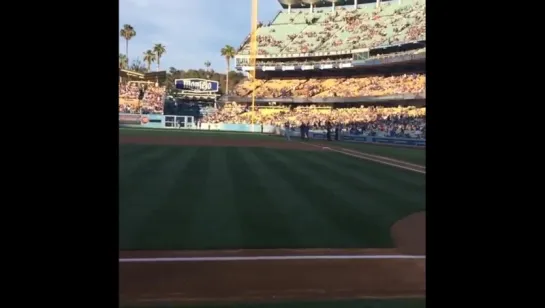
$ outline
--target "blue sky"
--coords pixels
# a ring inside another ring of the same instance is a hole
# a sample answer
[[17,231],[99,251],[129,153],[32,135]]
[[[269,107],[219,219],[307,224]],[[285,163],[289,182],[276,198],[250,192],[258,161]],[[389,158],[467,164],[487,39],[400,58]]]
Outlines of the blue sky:
[[[142,60],[144,51],[152,48],[154,44],[160,43],[166,46],[167,52],[161,59],[161,69],[167,69],[171,66],[181,69],[195,69],[204,68],[204,62],[208,60],[215,71],[226,71],[225,59],[220,56],[220,49],[227,44],[237,48],[250,31],[251,15],[251,0],[119,0],[120,24],[120,30],[123,24],[131,24],[138,34],[129,43],[129,56],[132,62],[136,55]],[[267,22],[272,20],[281,7],[277,0],[259,0],[259,21]],[[125,54],[125,40],[120,37],[119,44],[120,52]]]

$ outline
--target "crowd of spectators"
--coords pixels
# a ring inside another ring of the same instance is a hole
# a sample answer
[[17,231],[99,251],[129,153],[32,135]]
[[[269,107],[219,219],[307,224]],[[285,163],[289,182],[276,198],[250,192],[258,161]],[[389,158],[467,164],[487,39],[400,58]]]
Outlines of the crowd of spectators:
[[[337,64],[352,63],[353,60],[352,55],[344,56],[333,57],[317,58],[308,58],[284,59],[277,60],[275,59],[257,59],[256,66],[312,66],[316,65]],[[236,58],[236,66],[249,66],[250,63],[248,58]],[[397,52],[393,55],[399,55]]]
[[137,83],[132,83],[123,83],[119,85],[119,113],[140,113],[140,104],[138,100],[140,93],[140,88]]
[[[257,80],[256,93],[256,98],[313,97],[349,97],[380,96],[400,94],[417,94],[425,92],[426,78],[424,74],[406,74],[404,75],[387,77],[383,76],[364,77],[354,78],[286,79]],[[242,97],[251,95],[252,88],[250,80],[245,80],[237,85],[234,90],[235,95]]]
[[326,121],[330,121],[335,125],[340,125],[343,132],[354,134],[405,137],[412,138],[425,138],[426,132],[426,125],[425,118],[426,108],[408,107],[397,107],[393,108],[376,106],[353,108],[339,108],[308,106],[290,108],[286,106],[270,107],[257,107],[253,113],[249,106],[244,104],[237,104],[233,102],[227,104],[215,113],[204,116],[201,123],[248,124],[252,123],[268,125],[283,126],[287,121],[294,130],[303,123],[308,124],[314,129],[324,129]]
[[165,87],[160,87],[156,85],[146,85],[133,82],[119,84],[119,113],[133,113],[137,114],[141,113],[146,114],[163,114],[165,91]]
[[234,102],[232,103],[226,103],[223,107],[219,109],[215,109],[215,112],[208,112],[203,114],[202,122],[211,123],[228,123],[235,124],[246,123],[250,123],[251,119],[248,118],[250,109],[249,109],[248,105],[238,104]]
[[142,114],[163,114],[166,88],[157,86],[151,86],[146,89],[142,102]]
[[120,84],[119,89],[119,96],[120,98],[131,99],[138,99],[140,87],[137,83],[130,83]]
[[[362,48],[373,48],[386,45],[391,45],[420,40],[425,40],[426,32],[426,19],[425,0],[405,0],[382,3],[378,8],[374,4],[361,5],[355,10],[350,6],[337,6],[334,11],[328,8],[320,8],[312,12],[308,9],[297,9],[290,12],[282,11],[270,25],[261,27],[258,31],[258,54],[311,53],[326,51],[341,51]],[[240,50],[240,54],[249,54],[249,41],[246,41]]]

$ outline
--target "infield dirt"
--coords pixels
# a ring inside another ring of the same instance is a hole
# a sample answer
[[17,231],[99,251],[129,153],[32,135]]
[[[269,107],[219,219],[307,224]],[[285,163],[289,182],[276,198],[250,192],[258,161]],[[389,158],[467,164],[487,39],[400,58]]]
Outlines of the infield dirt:
[[[167,262],[120,262],[119,267],[119,293],[121,306],[132,305],[155,306],[162,304],[176,303],[180,304],[284,301],[289,300],[342,299],[356,298],[425,297],[425,259],[322,259],[320,260],[263,260]],[[398,249],[287,249],[265,250],[203,251],[119,251],[120,258],[211,257],[279,256],[368,255],[397,255],[404,252],[421,255],[425,254],[425,214],[418,214],[393,225],[392,234]],[[200,138],[166,137],[156,137],[120,136],[120,143],[170,145],[260,147],[315,151],[319,149],[297,142],[288,142],[281,140],[250,140],[207,137]]]

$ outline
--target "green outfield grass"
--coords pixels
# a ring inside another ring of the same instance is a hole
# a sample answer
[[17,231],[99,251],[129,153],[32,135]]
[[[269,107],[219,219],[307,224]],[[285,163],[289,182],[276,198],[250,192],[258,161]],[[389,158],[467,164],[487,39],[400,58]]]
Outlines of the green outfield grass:
[[[123,144],[120,148],[120,210],[120,246],[121,250],[138,249],[293,248],[329,247],[334,248],[381,248],[392,247],[389,229],[395,221],[425,208],[425,175],[348,157],[337,153],[252,148],[131,145]],[[255,135],[225,134],[225,138],[274,138]],[[189,135],[202,136],[202,132],[184,133],[184,138]],[[156,134],[161,132],[145,131],[145,134]],[[135,131],[123,131],[131,135]],[[171,135],[177,132],[162,132]]]
[[412,148],[406,147],[400,147],[379,145],[375,145],[367,143],[343,142],[335,142],[334,145],[344,148],[350,149],[370,154],[378,155],[392,158],[416,164],[424,166],[426,165],[426,151],[423,149]]
[[158,308],[187,308],[194,307],[217,308],[298,308],[425,308],[426,304],[425,299],[372,299],[367,300],[351,300],[333,301],[311,302],[272,303],[254,304],[243,304],[211,305],[185,306],[155,306]]
[[[226,132],[218,131],[196,130],[164,129],[131,128],[127,129],[120,128],[120,135],[135,135],[152,136],[177,135],[189,138],[193,137],[197,138],[208,137],[217,137],[231,139],[254,139],[271,140],[271,138],[284,138],[279,136],[273,136],[266,134],[242,132]],[[351,149],[371,154],[384,156],[409,162],[421,165],[425,165],[426,156],[425,155],[425,150],[406,147],[400,147],[380,145],[376,145],[365,143],[343,142],[332,142],[333,145]],[[327,143],[327,141],[308,141],[315,142]],[[296,138],[293,138],[294,143],[300,140]]]

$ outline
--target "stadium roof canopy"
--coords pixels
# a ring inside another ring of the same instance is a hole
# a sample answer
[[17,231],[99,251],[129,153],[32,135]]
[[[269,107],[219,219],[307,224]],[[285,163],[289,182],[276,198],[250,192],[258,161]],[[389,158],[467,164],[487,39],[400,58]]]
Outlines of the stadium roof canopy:
[[119,68],[119,73],[120,77],[126,78],[128,77],[138,79],[142,79],[144,78],[144,74],[137,72],[128,70],[120,69]]
[[290,4],[292,9],[303,8],[309,8],[311,2],[315,8],[320,7],[331,7],[334,1],[336,6],[345,5],[354,5],[355,1],[359,4],[372,3],[376,3],[376,0],[336,0],[338,1],[330,0],[278,0],[281,5],[283,9],[288,9]]
[[146,73],[144,75],[144,80],[153,81],[157,81],[161,83],[165,81],[167,77],[167,75],[166,71],[160,71],[156,72],[152,72]]
[[153,72],[145,73],[141,73],[133,71],[121,69],[119,69],[119,73],[121,77],[126,78],[128,77],[136,81],[164,82],[165,81],[167,76],[166,71]]

